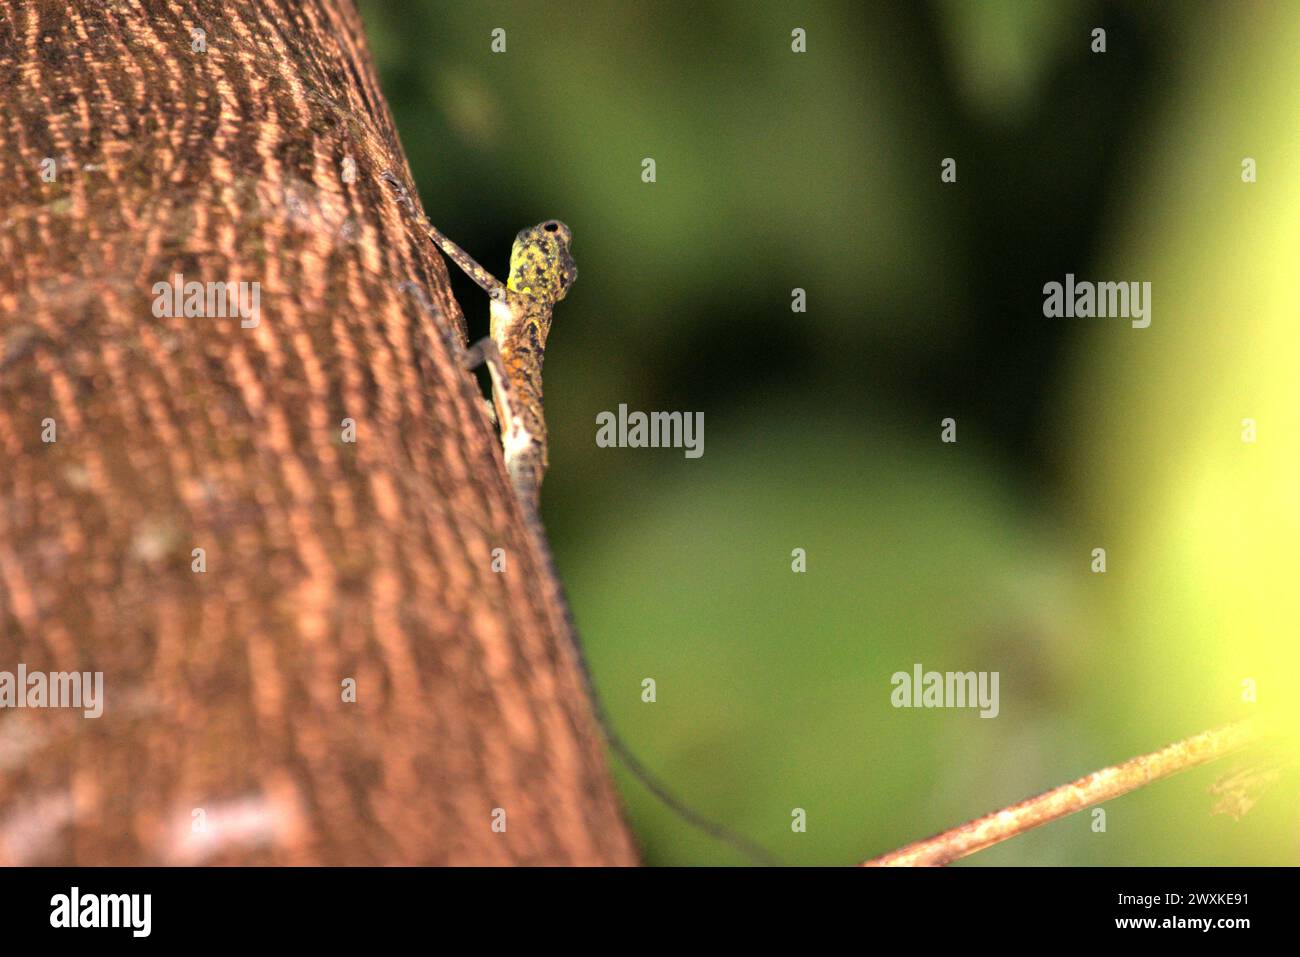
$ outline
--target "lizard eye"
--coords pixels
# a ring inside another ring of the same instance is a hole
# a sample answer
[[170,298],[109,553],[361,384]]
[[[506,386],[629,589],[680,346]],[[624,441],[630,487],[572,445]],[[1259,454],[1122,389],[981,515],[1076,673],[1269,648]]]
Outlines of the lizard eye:
[[549,232],[557,232],[559,229],[559,224],[555,221],[549,221],[543,225],[543,229]]

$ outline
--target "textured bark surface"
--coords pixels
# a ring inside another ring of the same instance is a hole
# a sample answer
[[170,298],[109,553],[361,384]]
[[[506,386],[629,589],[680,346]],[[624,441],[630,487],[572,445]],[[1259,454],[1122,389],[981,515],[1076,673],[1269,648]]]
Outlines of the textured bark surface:
[[[128,2],[0,0],[0,569],[0,671],[103,671],[105,712],[96,720],[71,710],[0,709],[0,863],[635,863],[634,856],[541,560],[532,551],[471,375],[456,369],[443,335],[464,336],[443,263],[419,230],[419,205],[350,0],[132,0]],[[260,282],[260,319],[154,316],[154,285],[180,273],[187,281]],[[506,549],[507,573],[490,570],[494,547]],[[493,808],[506,809],[506,833],[491,830]],[[345,678],[357,680],[356,703],[341,700]],[[192,571],[193,549],[205,549],[206,573]],[[411,200],[380,181],[391,169]],[[356,443],[341,440],[347,418],[356,421]],[[42,181],[44,159],[55,160],[56,180]],[[205,31],[206,53],[193,50],[194,29]]]

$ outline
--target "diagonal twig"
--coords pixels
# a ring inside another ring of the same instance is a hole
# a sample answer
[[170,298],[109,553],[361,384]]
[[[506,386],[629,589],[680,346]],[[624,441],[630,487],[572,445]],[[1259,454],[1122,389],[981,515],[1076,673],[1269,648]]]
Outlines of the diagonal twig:
[[1158,750],[1094,772],[1082,778],[958,826],[937,835],[863,862],[862,866],[942,866],[1047,823],[1069,815],[1096,803],[1122,795],[1157,780],[1228,755],[1256,742],[1262,734],[1254,719],[1243,721],[1199,733]]

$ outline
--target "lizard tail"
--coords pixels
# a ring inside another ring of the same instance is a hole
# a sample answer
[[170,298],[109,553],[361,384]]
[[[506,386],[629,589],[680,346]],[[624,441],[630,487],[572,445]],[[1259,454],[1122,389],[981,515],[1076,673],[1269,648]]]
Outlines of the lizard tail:
[[593,675],[581,643],[565,592],[559,578],[544,530],[536,510],[525,506],[525,512],[540,553],[556,591],[555,600],[562,612],[571,647],[598,725],[610,748],[634,777],[653,795],[683,820],[705,834],[731,847],[755,863],[766,866],[782,866],[777,858],[755,842],[697,811],[676,795],[649,769],[645,766],[614,728],[595,685]]
[[592,683],[588,680],[589,695],[608,744],[632,775],[651,793],[681,818],[701,832],[731,847],[756,863],[765,866],[781,866],[781,862],[757,843],[696,811],[670,791],[639,759],[613,728]]

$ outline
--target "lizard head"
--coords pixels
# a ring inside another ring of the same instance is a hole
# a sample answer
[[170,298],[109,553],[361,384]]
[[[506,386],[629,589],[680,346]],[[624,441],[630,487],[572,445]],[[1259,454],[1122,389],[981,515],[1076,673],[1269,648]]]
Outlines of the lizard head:
[[512,249],[508,287],[512,291],[552,304],[564,298],[577,276],[577,269],[570,252],[572,233],[568,226],[557,220],[548,220],[533,227],[522,230],[517,236]]

